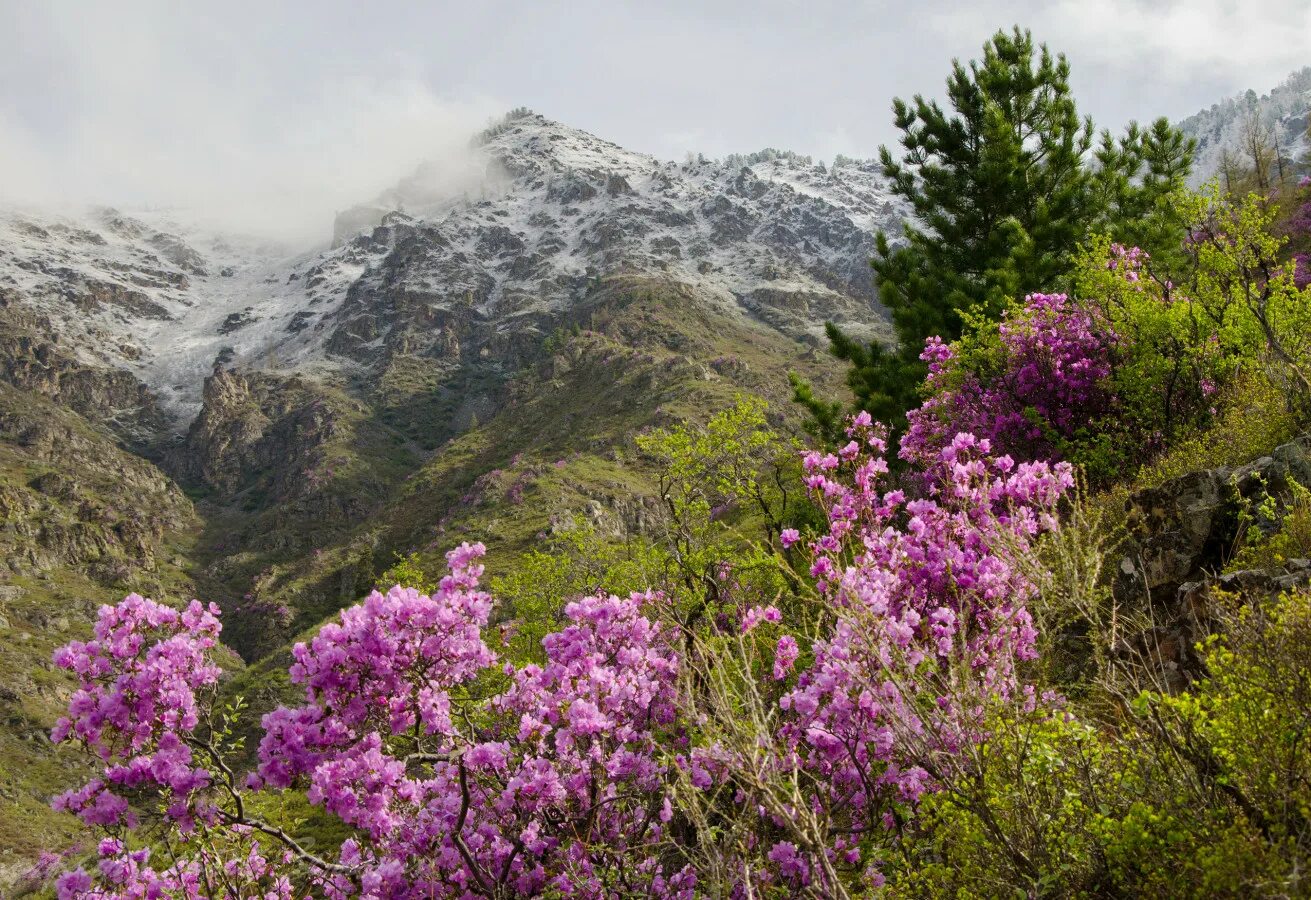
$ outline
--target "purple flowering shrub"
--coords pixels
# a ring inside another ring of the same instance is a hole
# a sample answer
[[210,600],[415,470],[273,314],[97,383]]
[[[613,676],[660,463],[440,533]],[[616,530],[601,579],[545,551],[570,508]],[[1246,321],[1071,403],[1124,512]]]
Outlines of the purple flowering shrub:
[[[216,710],[218,610],[195,603],[180,612],[135,596],[101,611],[93,641],[71,643],[55,656],[81,683],[53,737],[85,746],[103,761],[102,775],[56,803],[108,832],[94,875],[80,868],[58,878],[60,898],[169,896],[292,897],[693,896],[694,892],[845,895],[851,887],[880,884],[879,855],[952,759],[985,736],[983,710],[998,703],[1031,709],[1037,702],[1019,669],[1034,653],[1035,632],[1026,606],[1035,591],[1013,556],[1056,525],[1056,503],[1073,481],[1068,464],[1022,463],[992,455],[989,440],[958,434],[936,456],[935,492],[915,500],[885,486],[885,432],[864,414],[853,420],[844,449],[804,456],[805,482],[828,523],[816,537],[783,528],[780,544],[806,548],[818,616],[802,626],[742,587],[728,564],[714,581],[720,609],[738,608],[736,626],[719,616],[679,617],[691,601],[657,592],[586,596],[564,603],[564,625],[543,637],[541,662],[503,665],[488,638],[493,599],[480,588],[482,546],[465,544],[448,554],[450,570],[430,595],[399,587],[371,595],[293,649],[292,682],[305,688],[305,703],[265,714],[255,770],[239,773],[226,719]],[[291,788],[348,827],[351,836],[330,852],[317,852],[256,812]],[[716,689],[732,671],[743,675],[731,697]],[[744,840],[720,840],[735,821],[749,830]],[[738,667],[726,646],[761,662]]]
[[997,345],[968,354],[962,365],[960,349],[930,337],[920,358],[929,364],[925,388],[929,395],[921,407],[908,413],[908,428],[900,446],[902,457],[924,468],[962,430],[987,439],[1000,451],[1028,460],[1063,458],[1071,441],[1112,412],[1117,403],[1111,377],[1117,335],[1108,323],[1062,294],[1033,294],[1026,297],[1022,306],[1007,312],[997,327]]
[[[729,861],[741,872],[754,870],[761,889],[771,884],[824,896],[841,896],[854,886],[880,886],[879,858],[911,820],[920,797],[939,788],[935,775],[986,735],[984,713],[999,703],[1032,710],[1038,701],[1021,676],[1021,665],[1035,655],[1035,630],[1026,606],[1035,590],[1015,558],[1041,534],[1058,527],[1055,505],[1074,480],[1069,464],[1021,463],[991,455],[988,440],[957,434],[936,458],[938,493],[917,500],[886,486],[885,431],[863,414],[851,421],[848,444],[835,453],[805,455],[806,485],[826,516],[827,527],[809,543],[811,575],[831,624],[810,643],[810,663],[793,674],[799,639],[787,633],[776,641],[772,678],[790,678],[775,705],[759,710],[760,728],[742,730],[739,710],[722,710],[706,728],[706,768],[733,787],[732,801],[746,821],[742,826],[765,859]],[[778,610],[748,610],[744,630],[762,629]],[[708,672],[724,667],[722,654],[713,653],[700,664]],[[755,690],[729,693],[732,705]],[[789,529],[784,542],[800,539]]]
[[[216,880],[271,898],[291,897],[289,880],[266,860],[247,827],[236,822],[223,809],[205,800],[228,773],[215,770],[213,744],[195,736],[213,701],[220,670],[210,658],[220,631],[217,606],[194,602],[180,612],[133,594],[117,605],[102,607],[92,640],[72,642],[54,653],[55,664],[74,673],[79,683],[64,717],[56,725],[51,740],[78,744],[103,761],[102,775],[56,798],[54,806],[78,815],[86,824],[101,827],[110,833],[99,845],[100,886],[81,868],[60,876],[56,886],[60,897],[205,897]],[[169,858],[162,867],[151,867],[152,849],[130,850],[119,835],[142,825],[141,815],[167,822],[183,858]],[[218,825],[211,840],[200,836]]]
[[[192,745],[184,738],[199,726],[204,696],[211,692],[221,672],[210,658],[220,630],[217,606],[192,602],[182,613],[132,594],[116,606],[101,608],[93,641],[75,641],[54,653],[55,665],[73,672],[80,681],[64,717],[59,720],[51,736],[56,743],[72,739],[105,761],[104,776],[58,798],[54,806],[79,815],[88,825],[135,826],[137,818],[128,801],[138,790],[162,789],[182,799],[211,786],[213,774],[194,757]],[[191,827],[194,811],[184,801],[167,809],[169,817]]]
[[1170,446],[1181,435],[1206,423],[1216,412],[1217,396],[1243,365],[1257,361],[1264,337],[1237,297],[1242,289],[1242,246],[1219,249],[1226,239],[1213,231],[1198,231],[1192,245],[1194,273],[1182,287],[1154,272],[1148,253],[1099,239],[1081,255],[1074,277],[1075,294],[1033,294],[1007,312],[999,323],[980,322],[952,345],[930,337],[920,358],[929,364],[922,406],[910,412],[899,455],[917,467],[925,469],[960,430],[990,439],[994,450],[1024,460],[1068,460],[1082,466],[1093,481],[1102,484]]
[[[102,846],[101,883],[106,893],[94,893],[89,875],[79,869],[59,879],[60,897],[135,896],[157,878],[232,868],[233,887],[223,896],[291,896],[288,881],[278,894],[264,882],[266,865],[252,842],[248,855],[218,860],[218,847],[232,850],[233,836],[259,832],[283,841],[286,861],[307,871],[311,893],[327,896],[489,896],[501,888],[521,897],[567,887],[580,896],[605,896],[620,878],[625,888],[662,896],[687,896],[694,881],[686,871],[666,872],[657,852],[669,816],[661,788],[669,767],[656,748],[657,735],[675,724],[672,682],[679,666],[661,627],[642,613],[657,597],[591,596],[566,605],[567,627],[545,638],[546,664],[501,671],[483,636],[492,601],[478,586],[482,546],[465,544],[448,555],[451,570],[430,597],[402,587],[374,594],[294,649],[293,682],[305,686],[306,704],[266,714],[257,770],[238,779],[207,729],[201,692],[211,691],[220,673],[209,657],[219,631],[217,610],[194,603],[183,614],[136,596],[101,611],[96,640],[63,648],[56,660],[83,682],[54,738],[79,741],[107,761],[103,776],[56,801],[91,825],[130,829],[151,818],[197,848],[183,868],[159,876],[148,867],[149,852]],[[248,814],[251,793],[295,786],[355,831],[330,861],[302,849],[288,834]]]

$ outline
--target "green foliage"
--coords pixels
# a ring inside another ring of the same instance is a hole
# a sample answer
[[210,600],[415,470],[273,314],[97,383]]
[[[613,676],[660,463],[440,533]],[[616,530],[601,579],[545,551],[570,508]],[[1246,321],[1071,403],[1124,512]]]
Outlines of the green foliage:
[[764,401],[743,395],[734,406],[711,417],[705,428],[682,426],[659,430],[636,438],[639,448],[657,459],[661,469],[661,493],[672,515],[679,519],[711,518],[711,513],[731,504],[750,503],[766,518],[767,526],[775,535],[782,526],[774,493],[786,491],[781,478],[774,486],[768,483],[768,468],[782,465],[784,449],[783,441],[768,425]]
[[1104,130],[1095,156],[1098,164],[1094,181],[1098,205],[1103,209],[1101,227],[1110,232],[1119,243],[1142,248],[1152,254],[1158,272],[1166,275],[1179,271],[1185,261],[1180,239],[1187,224],[1174,199],[1186,188],[1196,142],[1171,125],[1163,116],[1145,129],[1134,122],[1130,123],[1124,136],[1117,142]]
[[1015,294],[1048,286],[1062,273],[1064,257],[1076,243],[1091,213],[1090,174],[1078,161],[1093,145],[1092,123],[1079,117],[1069,86],[1069,67],[1063,55],[1053,56],[1045,46],[1036,48],[1030,35],[1017,29],[1010,35],[1000,31],[985,44],[983,62],[954,63],[946,94],[956,115],[949,115],[935,103],[918,96],[910,103],[893,100],[895,123],[903,134],[904,161],[895,161],[889,148],[881,148],[880,160],[897,193],[908,200],[925,228],[908,227],[909,248],[892,251],[884,235],[874,264],[883,299],[893,311],[899,334],[955,336],[958,311],[978,307],[996,312]]
[[907,224],[904,246],[880,232],[873,264],[882,301],[890,309],[899,344],[895,349],[854,341],[831,324],[827,328],[833,354],[849,363],[848,382],[858,406],[898,428],[927,370],[919,358],[926,337],[937,335],[950,342],[961,334],[964,315],[972,311],[995,320],[1010,301],[1028,293],[1059,289],[1070,270],[1072,252],[1089,233],[1105,228],[1125,240],[1167,246],[1178,239],[1178,222],[1164,198],[1181,186],[1191,166],[1193,143],[1160,119],[1145,131],[1135,124],[1118,140],[1103,132],[1094,168],[1082,162],[1094,145],[1092,120],[1080,117],[1070,89],[1068,62],[1017,28],[1012,33],[998,32],[985,44],[982,62],[955,63],[946,90],[953,113],[918,95],[910,103],[894,99],[895,124],[902,133],[903,159],[882,147],[879,158],[895,192],[909,202],[919,224]]
[[1109,503],[1122,508],[1124,498],[1133,491],[1157,486],[1193,471],[1246,463],[1267,453],[1273,448],[1289,441],[1297,434],[1298,420],[1287,411],[1283,388],[1273,382],[1264,368],[1250,367],[1236,372],[1232,380],[1216,397],[1217,412],[1208,422],[1182,428],[1171,445],[1159,456],[1148,461],[1108,490]]
[[[1242,546],[1229,562],[1227,571],[1280,567],[1292,559],[1311,557],[1311,490],[1290,479],[1288,483],[1290,498],[1285,509],[1267,494],[1262,499],[1255,510],[1242,510],[1240,524],[1244,538]],[[1273,530],[1265,530],[1263,526],[1274,525]]]
[[378,588],[384,591],[393,586],[398,585],[405,588],[412,588],[428,594],[435,588],[436,580],[427,574],[419,554],[415,552],[405,555],[394,553],[395,561],[378,579]]
[[797,449],[770,426],[767,405],[758,398],[740,394],[732,406],[710,417],[704,425],[684,423],[639,435],[635,442],[657,474],[659,509],[651,511],[647,536],[620,540],[606,537],[582,517],[555,525],[549,538],[520,557],[510,571],[491,578],[491,590],[509,612],[507,652],[515,661],[542,661],[541,637],[560,626],[563,607],[572,599],[598,592],[620,594],[651,590],[678,596],[684,615],[702,617],[716,612],[719,595],[732,577],[737,588],[773,603],[789,584],[786,566],[776,551],[776,538],[783,527],[803,525],[814,518],[814,509],[804,500]]
[[888,878],[888,894],[897,897],[1089,896],[1106,878],[1106,863],[1100,858],[1098,832],[1113,804],[1141,786],[1141,774],[1131,772],[1131,762],[1116,745],[1103,739],[1094,727],[1072,718],[1000,714],[990,722],[993,738],[976,750],[971,766],[974,776],[951,779],[947,789],[928,797],[921,806],[919,826]]
[[1192,690],[1173,696],[1149,694],[1145,703],[1163,741],[1181,749],[1209,804],[1230,810],[1233,820],[1246,825],[1251,835],[1250,859],[1228,859],[1213,853],[1208,859],[1228,880],[1230,890],[1246,882],[1250,891],[1266,894],[1307,891],[1299,871],[1311,848],[1311,744],[1305,739],[1311,720],[1311,592],[1301,591],[1265,604],[1234,602],[1223,618],[1223,630],[1205,643],[1205,663],[1209,675]]
[[[804,425],[807,432],[823,443],[836,446],[842,436],[844,407],[842,403],[835,401],[827,401],[815,394],[813,387],[795,372],[788,372],[788,378],[793,390],[793,402],[805,409],[809,415]],[[840,341],[844,339],[840,330],[830,325],[825,326],[830,332],[831,341],[835,336]],[[861,370],[857,367],[851,367],[849,375]]]
[[558,326],[543,340],[543,349],[546,354],[555,354],[565,347],[572,333]]
[[506,653],[511,661],[518,663],[546,661],[541,641],[545,635],[562,627],[564,606],[571,600],[599,592],[621,596],[659,586],[671,565],[662,547],[640,540],[619,542],[606,540],[580,518],[570,527],[558,530],[540,549],[533,549],[519,558],[511,570],[490,580],[490,590],[511,616],[506,628]]
[[1182,215],[1191,225],[1192,272],[1187,288],[1209,321],[1213,323],[1223,342],[1260,347],[1260,358],[1286,386],[1289,408],[1304,418],[1311,418],[1311,295],[1311,285],[1301,291],[1296,287],[1293,264],[1282,259],[1287,238],[1276,233],[1277,207],[1255,193],[1233,201],[1223,199],[1213,184],[1208,190],[1182,199]]
[[1209,638],[1204,652],[1209,675],[1189,691],[1174,695],[1144,690],[1114,718],[1101,718],[1091,703],[1056,715],[995,711],[989,723],[989,738],[958,771],[942,773],[943,790],[924,799],[916,828],[907,831],[887,873],[889,896],[990,897],[1010,895],[1056,897],[1141,896],[1202,897],[1303,896],[1308,889],[1301,874],[1311,843],[1311,744],[1304,739],[1311,717],[1311,593],[1281,597],[1267,608],[1237,604],[1226,617],[1224,636]]
[[[1211,387],[1223,384],[1234,370],[1236,361],[1252,353],[1251,341],[1234,331],[1233,323],[1211,318],[1203,301],[1177,287],[1148,261],[1135,281],[1124,276],[1124,260],[1115,256],[1109,236],[1093,237],[1077,257],[1072,282],[1077,301],[1095,311],[1111,332],[1118,336],[1112,379],[1122,409],[1121,431],[1138,439],[1129,451],[1142,456],[1142,442],[1154,441],[1158,447],[1171,445],[1181,430],[1205,420]],[[1190,202],[1180,198],[1175,209]],[[1113,270],[1108,261],[1118,264]]]
[[692,621],[719,612],[719,598],[731,584],[735,598],[756,597],[762,603],[785,602],[782,596],[799,583],[776,550],[781,529],[814,521],[817,512],[806,498],[801,484],[798,448],[775,432],[768,422],[766,404],[757,398],[739,395],[734,406],[711,417],[705,426],[681,425],[639,437],[638,444],[660,470],[659,495],[663,510],[655,540],[666,551],[671,564],[664,585],[683,599],[680,612]]

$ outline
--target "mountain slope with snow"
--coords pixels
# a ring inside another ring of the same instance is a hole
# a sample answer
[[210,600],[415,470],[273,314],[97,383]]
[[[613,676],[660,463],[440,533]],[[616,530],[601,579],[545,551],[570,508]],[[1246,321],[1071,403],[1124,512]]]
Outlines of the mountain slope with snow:
[[648,275],[693,288],[708,303],[813,344],[820,340],[823,321],[834,320],[867,337],[886,332],[867,266],[877,228],[897,232],[905,212],[871,162],[828,168],[787,154],[761,154],[748,166],[740,161],[674,164],[635,152],[522,110],[477,138],[465,164],[478,177],[458,193],[423,169],[373,201],[338,216],[335,247],[301,256],[255,242],[207,234],[167,215],[100,210],[75,218],[11,211],[0,217],[0,299],[35,315],[53,340],[86,364],[124,369],[140,379],[181,426],[197,412],[204,377],[218,366],[315,374],[369,373],[400,354],[447,358],[539,342],[604,276]]
[[1308,154],[1311,149],[1311,65],[1292,74],[1269,93],[1259,96],[1252,90],[1223,100],[1181,121],[1178,126],[1185,134],[1197,139],[1198,145],[1191,182],[1196,186],[1217,175],[1221,167],[1221,156],[1225,149],[1236,152],[1241,160],[1245,155],[1242,147],[1245,129],[1251,124],[1256,125],[1285,161],[1300,170],[1311,164]]

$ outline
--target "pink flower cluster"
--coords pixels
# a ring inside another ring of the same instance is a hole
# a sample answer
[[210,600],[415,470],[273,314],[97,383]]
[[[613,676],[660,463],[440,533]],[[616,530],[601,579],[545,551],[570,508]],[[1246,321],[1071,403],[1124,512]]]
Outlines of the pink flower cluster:
[[[121,839],[107,838],[100,843],[98,869],[101,883],[97,886],[92,876],[81,868],[63,874],[55,881],[58,900],[80,900],[87,897],[96,900],[142,900],[146,898],[170,898],[174,900],[208,900],[215,897],[232,900],[242,897],[257,897],[261,900],[291,900],[296,896],[291,881],[285,873],[289,859],[283,856],[282,865],[275,865],[263,856],[257,844],[246,839],[240,852],[232,852],[222,859],[209,847],[157,869],[150,865],[153,854],[149,848],[130,850]],[[239,831],[234,836],[248,839],[248,834]]]
[[[215,743],[208,714],[219,672],[210,659],[219,630],[216,609],[194,604],[180,612],[135,596],[101,611],[94,641],[70,644],[55,656],[82,681],[55,738],[81,742],[105,760],[103,776],[58,801],[91,824],[110,827],[163,824],[182,852],[154,869],[150,852],[107,841],[95,875],[79,868],[58,880],[60,900],[169,896],[219,896],[413,898],[491,896],[692,897],[702,884],[686,841],[695,825],[679,804],[678,784],[684,779],[713,799],[725,784],[736,812],[760,817],[761,839],[731,849],[725,867],[739,897],[761,889],[826,893],[838,867],[878,885],[872,841],[934,787],[934,764],[979,738],[985,701],[1028,702],[1016,665],[1034,654],[1034,632],[1025,606],[1033,590],[1009,554],[1056,525],[1055,504],[1072,482],[1070,467],[992,457],[988,441],[959,433],[936,456],[932,492],[916,500],[883,488],[885,433],[864,414],[853,419],[845,448],[804,457],[806,484],[827,516],[827,532],[807,542],[813,578],[832,615],[815,641],[787,634],[779,607],[728,599],[743,610],[737,640],[772,649],[772,663],[757,674],[778,726],[757,736],[749,752],[723,746],[698,732],[709,715],[683,673],[689,634],[669,625],[677,605],[656,593],[588,596],[565,605],[563,627],[543,639],[544,665],[501,665],[485,638],[493,601],[479,586],[483,546],[465,544],[448,554],[450,572],[430,596],[402,587],[371,595],[293,649],[292,681],[305,689],[305,703],[266,714],[257,770],[240,779]],[[319,857],[250,812],[252,792],[298,789],[352,832],[336,851]],[[832,827],[819,845],[786,828],[798,809],[780,810],[750,792],[761,775],[790,779],[800,772],[808,779],[804,802]],[[726,565],[717,581],[731,596],[739,590]],[[802,535],[789,528],[783,540],[798,545]],[[717,637],[735,630],[707,623]],[[265,856],[280,841],[279,861]]]
[[[56,737],[77,734],[108,760],[130,752],[130,759],[59,802],[95,825],[135,824],[128,797],[105,786],[140,785],[186,800],[168,814],[178,822],[204,811],[180,830],[251,826],[238,799],[246,791],[296,786],[359,834],[341,846],[337,861],[310,868],[314,894],[332,897],[461,897],[508,889],[517,897],[553,892],[584,898],[636,890],[657,897],[689,897],[697,881],[683,866],[667,872],[659,850],[670,815],[666,787],[671,770],[657,738],[676,728],[678,660],[662,628],[644,614],[659,595],[594,596],[567,605],[567,626],[545,639],[546,665],[496,668],[496,656],[483,640],[492,599],[478,588],[483,546],[466,544],[448,554],[450,571],[432,596],[401,588],[373,594],[293,651],[292,681],[306,687],[306,704],[266,714],[256,773],[213,791],[209,772],[188,765],[197,727],[195,688],[213,684],[219,671],[205,658],[218,631],[216,613],[194,605],[183,613],[134,597],[102,611],[97,643],[69,645],[57,658],[86,679]],[[148,870],[148,855],[114,853],[101,866],[101,888],[81,869],[64,877],[66,897],[155,896],[157,883],[178,886],[192,869]]]
[[1150,255],[1139,247],[1130,247],[1117,243],[1113,243],[1110,248],[1110,258],[1107,262],[1107,268],[1112,271],[1119,271],[1126,281],[1135,283],[1141,280]]
[[[935,337],[929,338],[920,358],[930,365],[925,387],[931,394],[920,407],[908,413],[908,428],[899,448],[901,457],[921,467],[929,469],[958,432],[966,432],[987,439],[997,451],[1027,460],[1060,458],[1059,443],[1113,411],[1117,400],[1110,382],[1113,354],[1117,338],[1112,328],[1062,294],[1031,294],[1018,314],[1007,316],[999,326],[1002,356],[996,371],[964,371],[952,346]],[[1111,260],[1135,277],[1142,258],[1128,253]]]
[[743,633],[749,633],[762,623],[777,623],[781,621],[781,613],[777,607],[771,605],[766,607],[756,606],[748,609],[743,616],[741,629]]
[[[652,597],[592,596],[566,606],[567,627],[543,640],[548,663],[508,669],[509,687],[478,703],[476,685],[491,675],[495,656],[482,640],[492,600],[477,587],[483,547],[466,545],[449,554],[451,572],[431,597],[397,587],[341,614],[341,623],[325,627],[310,645],[297,645],[292,679],[307,686],[307,705],[266,715],[258,776],[273,787],[307,781],[310,798],[367,836],[367,844],[343,847],[342,859],[359,872],[371,895],[459,896],[507,883],[525,897],[551,888],[587,896],[604,896],[613,859],[659,841],[664,822],[648,812],[647,797],[660,791],[666,772],[655,751],[655,731],[674,721],[672,682],[678,665],[659,628],[641,613]],[[679,896],[693,883],[685,872],[666,875],[655,856],[638,859],[626,876],[661,896]],[[330,895],[347,896],[350,886],[337,878],[325,887]]]
[[[828,532],[811,542],[813,575],[837,620],[831,634],[814,643],[814,662],[781,701],[785,712],[783,766],[795,760],[814,776],[811,803],[839,821],[838,835],[826,852],[829,862],[864,871],[871,861],[862,859],[860,835],[883,828],[934,785],[926,765],[982,737],[981,709],[985,698],[1031,702],[1017,675],[1017,662],[1033,657],[1036,634],[1026,604],[1035,592],[1011,554],[1057,524],[1056,503],[1074,481],[1069,464],[1015,463],[1008,457],[991,457],[989,441],[958,433],[938,455],[934,494],[910,500],[900,491],[879,488],[886,467],[884,431],[863,414],[852,421],[849,444],[835,454],[808,453],[804,461],[807,485],[828,516]],[[781,844],[770,853],[782,877],[807,884],[819,861]],[[783,661],[789,666],[796,655],[790,649]]]
[[194,823],[195,799],[211,782],[211,772],[196,763],[185,737],[197,727],[204,702],[200,695],[216,683],[221,670],[208,659],[220,632],[217,606],[193,602],[182,612],[133,594],[117,605],[101,607],[92,641],[75,641],[54,653],[54,664],[73,673],[80,682],[68,706],[68,715],[57,722],[51,738],[56,742],[74,741],[84,746],[106,763],[102,776],[55,799],[54,807],[77,814],[87,825],[132,825],[136,819],[129,802],[142,792],[163,790],[170,802],[166,814],[189,829]]

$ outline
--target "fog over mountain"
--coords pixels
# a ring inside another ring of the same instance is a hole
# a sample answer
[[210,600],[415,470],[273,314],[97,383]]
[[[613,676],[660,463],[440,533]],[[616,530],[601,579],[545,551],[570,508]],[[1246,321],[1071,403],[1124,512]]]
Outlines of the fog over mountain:
[[441,355],[448,336],[438,322],[448,316],[521,344],[540,338],[604,277],[641,274],[692,286],[706,303],[764,322],[796,339],[819,343],[824,320],[841,321],[868,335],[883,330],[866,263],[876,229],[897,230],[906,213],[873,162],[849,161],[831,168],[794,154],[771,151],[726,161],[663,162],[522,109],[475,137],[457,168],[452,157],[426,165],[387,189],[336,216],[332,249],[307,253],[214,231],[169,210],[128,213],[109,207],[60,215],[13,209],[0,220],[0,287],[13,304],[41,316],[42,330],[83,363],[131,371],[185,426],[200,406],[202,380],[216,368],[330,371],[386,364],[395,354]]
[[1075,91],[1084,110],[1108,128],[1164,114],[1176,120],[1251,86],[1271,85],[1307,61],[1298,54],[1311,42],[1311,8],[1299,0],[1265,3],[1259,16],[1225,1],[1154,3],[1124,0],[1092,7],[1072,1],[917,5],[829,0],[801,7],[782,2],[463,4],[374,3],[366,16],[353,4],[331,2],[305,7],[236,2],[212,8],[145,2],[108,5],[62,1],[49,3],[0,2],[0,200],[189,208],[191,215],[304,242],[324,238],[333,212],[376,193],[422,162],[459,152],[465,140],[495,115],[521,104],[640,152],[678,161],[689,151],[715,157],[771,145],[820,158],[873,156],[879,144],[895,140],[887,98],[940,92],[948,62],[975,54],[982,36],[1015,20],[1070,57]]

